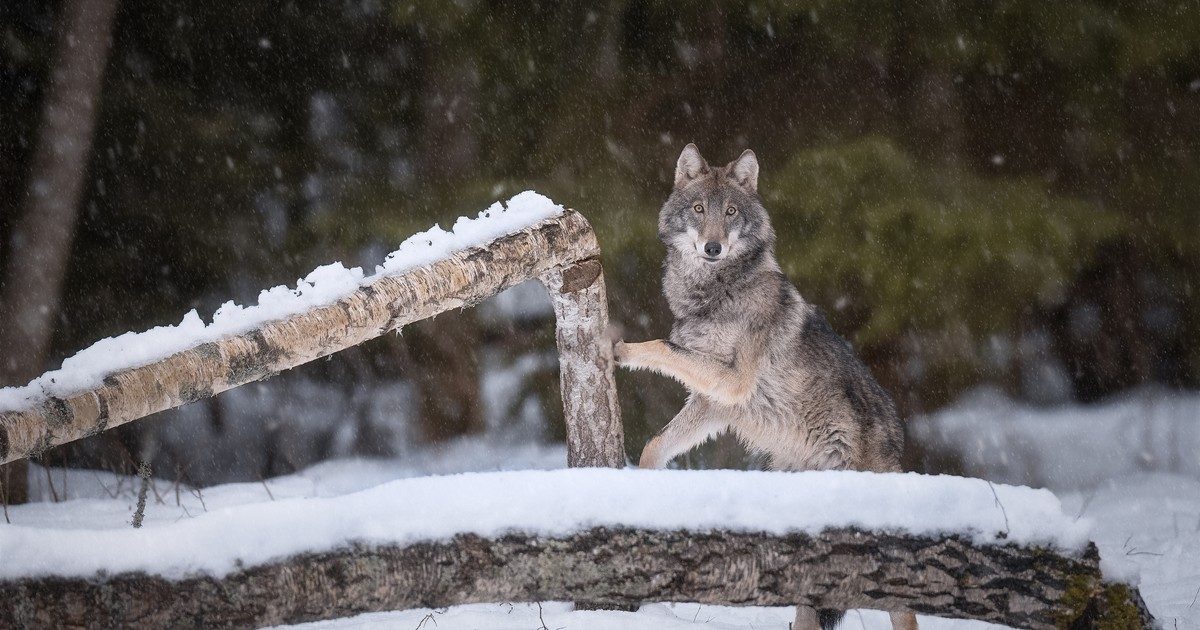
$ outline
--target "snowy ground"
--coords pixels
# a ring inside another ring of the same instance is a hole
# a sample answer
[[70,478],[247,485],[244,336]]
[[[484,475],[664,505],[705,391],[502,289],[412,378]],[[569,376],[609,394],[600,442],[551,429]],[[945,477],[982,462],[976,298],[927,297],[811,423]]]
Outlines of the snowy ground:
[[1150,388],[1128,393],[1098,405],[1043,408],[1017,403],[992,390],[980,390],[963,398],[958,404],[912,422],[909,433],[928,451],[952,456],[963,463],[965,474],[1002,482],[1052,488],[1063,501],[1064,508],[1094,522],[1093,538],[1106,562],[1140,573],[1142,597],[1165,628],[1200,628],[1200,392],[1179,393]]
[[[1001,482],[1041,481],[1058,491],[1064,514],[1092,522],[1092,534],[1107,565],[1136,574],[1148,606],[1166,628],[1200,629],[1200,479],[1195,476],[1197,451],[1190,442],[1200,421],[1200,396],[1161,393],[1131,397],[1101,406],[1043,410],[1013,404],[992,395],[976,395],[939,414],[914,420],[913,432],[924,442],[959,453],[971,472]],[[317,465],[297,474],[257,483],[229,484],[194,490],[159,480],[151,496],[145,531],[199,518],[204,514],[303,497],[338,498],[407,477],[478,470],[548,469],[560,467],[566,458],[562,448],[493,436],[451,443],[434,451],[411,452],[402,461],[344,460]],[[787,608],[733,608],[693,605],[649,605],[634,613],[574,611],[565,603],[534,605],[500,603],[435,610],[397,611],[313,624],[333,628],[475,628],[482,629],[633,628],[786,628],[793,612]],[[20,529],[122,528],[130,519],[135,501],[133,481],[101,472],[34,469],[30,477],[41,503],[10,508],[9,516]],[[852,611],[841,628],[887,628],[887,617],[870,611]],[[922,617],[923,628],[981,629],[993,625]]]
[[[732,607],[691,604],[649,604],[634,612],[598,611],[575,611],[570,603],[553,602],[540,604],[492,604],[460,606],[436,610],[428,609],[366,614],[339,620],[287,626],[295,629],[378,630],[404,629],[409,630],[545,630],[770,630],[787,629],[794,618],[794,608]],[[848,629],[886,630],[892,628],[887,614],[876,611],[850,611],[840,627]],[[941,619],[921,616],[919,622],[922,630],[984,630],[1005,628],[991,624]]]
[[914,419],[908,428],[912,439],[930,453],[948,455],[962,463],[966,475],[984,477],[997,482],[1052,488],[1056,491],[1088,490],[1108,480],[1153,472],[1168,472],[1200,477],[1200,392],[1181,393],[1149,388],[1127,393],[1102,404],[1087,406],[1037,407],[1012,401],[996,390],[981,389],[965,396],[958,403],[929,416]]

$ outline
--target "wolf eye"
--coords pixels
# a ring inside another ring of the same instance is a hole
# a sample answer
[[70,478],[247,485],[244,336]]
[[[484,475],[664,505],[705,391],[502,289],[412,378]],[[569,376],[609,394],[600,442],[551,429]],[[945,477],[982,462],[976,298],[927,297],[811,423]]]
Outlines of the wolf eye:
[[693,206],[694,211],[698,213],[703,213],[704,211],[704,206],[698,203]]
[[726,210],[726,215],[728,216],[732,216],[736,214],[738,209],[734,206],[729,206]]

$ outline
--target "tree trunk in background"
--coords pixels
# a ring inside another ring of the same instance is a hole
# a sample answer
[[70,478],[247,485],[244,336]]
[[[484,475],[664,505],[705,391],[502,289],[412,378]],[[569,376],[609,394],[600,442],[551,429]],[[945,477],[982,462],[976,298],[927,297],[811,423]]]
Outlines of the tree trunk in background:
[[421,437],[433,443],[485,429],[481,397],[481,384],[478,352],[480,336],[479,325],[473,313],[466,311],[453,311],[414,324],[405,335],[411,358],[410,368],[418,388]]
[[[0,385],[24,384],[42,372],[57,315],[62,284],[74,236],[81,193],[90,155],[103,75],[111,47],[111,33],[118,0],[67,0],[62,7],[62,20],[44,99],[42,126],[30,168],[25,200],[7,243],[11,248],[0,296]],[[26,501],[26,463],[21,461],[0,472],[0,483],[5,484],[3,498],[12,503]]]
[[419,174],[424,185],[437,184],[463,179],[473,174],[478,164],[480,144],[475,124],[479,82],[478,71],[468,57],[457,55],[457,51],[441,53],[436,42],[428,47],[431,56],[426,62],[426,86],[421,104],[422,111],[421,150],[419,156]]
[[[439,441],[483,430],[480,371],[476,354],[481,345],[480,329],[474,312],[460,311],[417,323],[406,335],[420,398],[420,425],[423,438],[430,441]],[[476,126],[479,83],[479,74],[470,57],[459,54],[458,47],[435,41],[428,46],[425,64],[425,89],[421,104],[422,111],[421,150],[418,158],[420,182],[424,187],[447,187],[474,175],[479,163],[480,144]]]

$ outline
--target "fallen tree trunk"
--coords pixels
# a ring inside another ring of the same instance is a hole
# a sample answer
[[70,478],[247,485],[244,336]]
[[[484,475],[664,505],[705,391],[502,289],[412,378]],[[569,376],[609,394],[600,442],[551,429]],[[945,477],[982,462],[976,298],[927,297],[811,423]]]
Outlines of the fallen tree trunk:
[[467,249],[430,265],[378,279],[336,302],[262,325],[250,331],[193,347],[151,364],[110,374],[98,388],[61,398],[47,398],[34,408],[0,413],[0,464],[40,453],[45,450],[163,410],[193,402],[328,355],[447,310],[471,306],[527,279],[540,278],[549,285],[559,320],[559,351],[564,360],[562,397],[573,402],[567,406],[569,461],[578,466],[619,466],[624,464],[623,436],[615,394],[611,349],[603,334],[607,314],[597,239],[586,219],[574,211],[478,247]]
[[357,547],[290,558],[270,565],[249,568],[221,578],[194,577],[176,581],[138,573],[80,579],[46,577],[0,582],[0,624],[96,628],[131,625],[150,627],[256,626],[336,618],[366,612],[490,602],[571,600],[624,609],[645,602],[670,601],[733,605],[785,606],[803,604],[819,608],[905,610],[946,617],[981,620],[1021,628],[1150,628],[1152,621],[1133,587],[1102,583],[1094,546],[1080,557],[1063,556],[1047,549],[978,545],[959,537],[935,539],[831,529],[817,536],[744,533],[593,529],[557,539],[511,535],[493,540],[464,534],[447,541],[406,546]]

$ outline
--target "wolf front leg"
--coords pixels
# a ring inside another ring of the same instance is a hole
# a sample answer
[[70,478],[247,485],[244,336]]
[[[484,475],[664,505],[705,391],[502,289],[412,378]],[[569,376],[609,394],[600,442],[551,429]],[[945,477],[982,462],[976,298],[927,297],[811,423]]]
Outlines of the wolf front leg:
[[732,362],[728,363],[701,352],[696,351],[662,340],[634,343],[617,342],[614,347],[615,358],[620,365],[633,369],[648,369],[675,379],[692,392],[702,394],[712,400],[725,405],[736,405],[746,402],[753,394],[757,384],[761,351],[760,339],[752,339],[738,351]]
[[663,468],[675,457],[687,451],[726,429],[729,425],[729,419],[727,415],[720,413],[719,408],[700,396],[693,394],[685,405],[660,433],[649,441],[643,450],[639,463],[640,468]]

